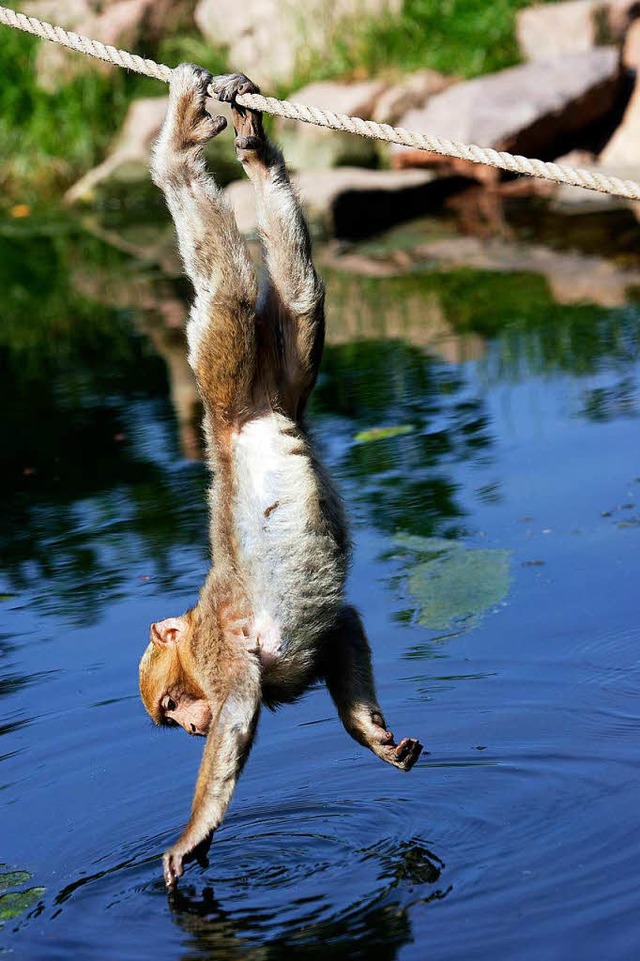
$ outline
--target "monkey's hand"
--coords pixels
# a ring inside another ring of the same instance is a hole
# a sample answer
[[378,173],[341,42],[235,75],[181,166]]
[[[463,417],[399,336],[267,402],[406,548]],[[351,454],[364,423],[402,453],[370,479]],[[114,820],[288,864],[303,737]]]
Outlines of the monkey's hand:
[[163,855],[163,871],[166,888],[170,891],[174,890],[180,877],[184,872],[184,865],[189,862],[195,860],[203,867],[207,868],[209,863],[207,855],[211,844],[212,835],[209,835],[194,847],[190,847],[188,841],[183,841],[182,838]]

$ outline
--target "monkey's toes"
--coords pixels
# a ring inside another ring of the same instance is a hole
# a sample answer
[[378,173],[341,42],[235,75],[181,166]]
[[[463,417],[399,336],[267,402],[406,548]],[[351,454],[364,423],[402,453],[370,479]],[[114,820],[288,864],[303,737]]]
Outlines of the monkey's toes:
[[199,99],[203,102],[207,95],[208,88],[213,79],[212,74],[203,68],[195,64],[189,63],[182,63],[173,69],[170,80],[170,91],[179,95],[183,93],[190,93],[192,96],[194,92],[199,95]]
[[422,752],[423,746],[417,739],[409,738],[404,738],[393,750],[394,758],[393,763],[401,769],[406,771],[410,770],[417,760]]

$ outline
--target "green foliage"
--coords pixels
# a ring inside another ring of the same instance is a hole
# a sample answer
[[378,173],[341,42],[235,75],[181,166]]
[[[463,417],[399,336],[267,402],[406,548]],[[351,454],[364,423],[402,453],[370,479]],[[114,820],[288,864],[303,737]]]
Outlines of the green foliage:
[[399,18],[388,15],[382,19],[360,18],[334,38],[330,56],[310,55],[300,61],[298,80],[315,80],[347,75],[372,75],[392,71],[401,73],[428,67],[450,74],[471,77],[501,69],[517,62],[519,58],[514,29],[515,15],[518,10],[531,4],[526,0],[405,0],[403,11]]
[[11,80],[0,87],[0,187],[23,200],[31,200],[36,188],[54,188],[57,184],[70,182],[76,174],[98,162],[106,146],[119,126],[133,91],[132,78],[116,68],[107,76],[88,70],[55,94],[45,93],[35,85],[35,62],[39,42],[34,38],[3,27],[0,31],[0,59],[3,75]]
[[[11,79],[0,86],[0,187],[6,196],[31,203],[43,193],[60,190],[102,159],[107,147],[121,126],[130,100],[142,96],[163,96],[167,91],[165,84],[112,67],[107,74],[96,71],[95,64],[80,54],[82,73],[53,93],[47,93],[36,86],[35,62],[40,43],[36,38],[2,26],[0,30],[0,60],[3,76]],[[154,50],[145,50],[146,54],[170,65],[186,60],[198,62],[216,74],[226,69],[222,56],[201,39],[185,35],[166,39]]]

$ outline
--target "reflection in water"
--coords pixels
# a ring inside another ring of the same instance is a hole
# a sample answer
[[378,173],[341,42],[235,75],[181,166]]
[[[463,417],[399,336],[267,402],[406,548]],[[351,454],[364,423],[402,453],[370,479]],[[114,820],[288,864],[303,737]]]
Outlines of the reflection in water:
[[[326,958],[329,944],[331,957],[348,958],[364,956],[382,961],[395,958],[399,949],[413,940],[408,912],[417,905],[442,900],[452,888],[437,886],[444,866],[417,838],[393,848],[387,843],[359,853],[363,860],[376,859],[379,864],[379,881],[382,886],[370,903],[353,905],[341,916],[315,923],[306,923],[302,928],[292,925],[283,933],[265,943],[256,943],[251,929],[258,919],[254,917],[248,925],[223,908],[216,899],[212,888],[206,887],[198,894],[191,885],[173,892],[169,899],[175,922],[190,936],[184,959],[243,958],[270,961],[281,958]],[[275,923],[267,914],[263,922],[267,928]]]
[[487,417],[480,399],[472,395],[463,377],[450,367],[406,342],[393,341],[360,341],[326,348],[322,374],[312,402],[312,411],[339,419],[348,429],[350,442],[359,429],[366,429],[380,424],[410,426],[410,432],[369,443],[346,444],[340,467],[342,475],[358,481],[357,498],[372,521],[383,530],[394,532],[399,529],[412,534],[457,536],[465,531],[460,521],[466,511],[458,499],[458,486],[451,478],[451,465],[464,460],[486,460],[491,446]]

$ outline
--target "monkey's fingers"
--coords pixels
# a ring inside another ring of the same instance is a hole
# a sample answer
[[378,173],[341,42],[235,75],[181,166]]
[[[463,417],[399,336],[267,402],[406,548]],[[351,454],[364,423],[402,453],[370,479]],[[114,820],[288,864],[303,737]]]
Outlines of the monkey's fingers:
[[171,849],[163,855],[163,871],[165,884],[169,892],[174,890],[177,884],[178,880],[183,874],[183,858],[182,854],[174,849]]

